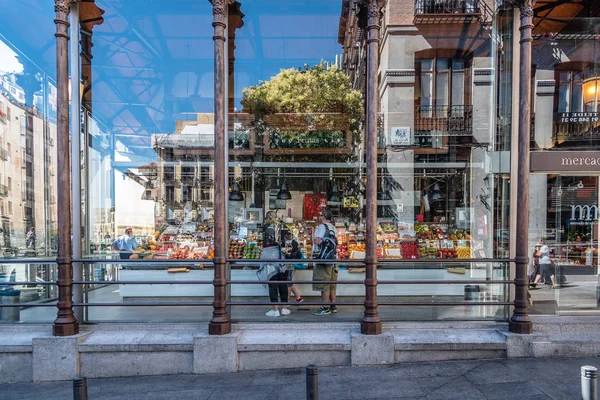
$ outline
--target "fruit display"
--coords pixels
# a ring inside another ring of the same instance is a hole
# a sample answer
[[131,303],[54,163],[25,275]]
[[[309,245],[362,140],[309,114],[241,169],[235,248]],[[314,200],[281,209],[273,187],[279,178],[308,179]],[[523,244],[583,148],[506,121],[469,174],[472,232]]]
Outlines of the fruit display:
[[338,259],[340,259],[344,260],[349,258],[349,254],[350,254],[349,250],[349,246],[346,244],[341,244],[340,246],[339,244],[337,251],[337,255]]
[[246,259],[259,259],[260,257],[261,251],[260,247],[256,244],[253,243],[243,248],[243,258]]
[[241,259],[243,255],[245,244],[243,241],[234,240],[230,240],[229,243],[229,253],[228,258],[233,259]]
[[380,223],[381,230],[385,232],[392,232],[396,230],[396,227],[394,223],[384,222],[386,223],[381,222],[383,223]]
[[466,247],[458,247],[456,248],[457,258],[462,259],[468,259],[472,258],[471,249],[472,248],[468,246]]
[[424,244],[420,244],[418,247],[419,253],[420,258],[427,259],[433,259],[437,258],[438,254],[438,250],[436,248],[428,246]]
[[449,239],[454,241],[461,240],[471,240],[471,236],[467,233],[465,231],[459,230],[452,230],[448,232],[448,237]]
[[401,244],[402,254],[404,259],[419,259],[420,257],[417,244],[413,243],[406,242]]
[[189,254],[189,250],[186,246],[186,248],[180,249],[172,253],[170,258],[173,259],[187,259]]
[[384,248],[380,246],[378,246],[376,250],[376,255],[377,259],[381,259],[385,258],[384,253]]
[[348,245],[348,252],[350,253],[353,251],[364,252],[366,249],[366,244],[364,243],[359,243],[355,244],[352,244]]
[[458,258],[457,257],[457,251],[454,249],[439,249],[438,252],[439,258],[446,259]]

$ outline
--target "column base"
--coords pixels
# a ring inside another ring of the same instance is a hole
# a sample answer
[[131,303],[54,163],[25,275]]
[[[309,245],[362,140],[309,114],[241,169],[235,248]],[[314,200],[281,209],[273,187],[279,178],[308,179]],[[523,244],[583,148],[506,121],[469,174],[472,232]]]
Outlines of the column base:
[[218,335],[216,336],[230,334],[232,330],[231,321],[215,322],[211,321],[209,324],[208,329],[209,335]]
[[382,333],[382,328],[381,321],[363,321],[365,320],[361,321],[361,334],[366,335],[381,335]]
[[531,321],[529,318],[520,320],[516,320],[513,315],[509,322],[509,331],[513,333],[522,334],[531,334],[533,330]]
[[76,321],[72,323],[54,323],[52,328],[52,332],[53,336],[71,336],[79,334],[79,325]]

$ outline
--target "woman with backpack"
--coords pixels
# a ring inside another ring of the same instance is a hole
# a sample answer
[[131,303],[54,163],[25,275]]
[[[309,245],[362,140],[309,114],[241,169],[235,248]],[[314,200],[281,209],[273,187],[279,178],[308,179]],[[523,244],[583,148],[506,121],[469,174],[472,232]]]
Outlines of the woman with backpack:
[[[266,216],[264,223],[263,241],[264,245],[261,255],[261,259],[271,259],[276,260],[281,259],[282,254],[280,245],[277,241],[279,225],[278,227],[277,214],[273,211],[269,211]],[[288,303],[288,284],[279,282],[288,281],[288,270],[294,267],[284,264],[276,264],[272,275],[269,279],[268,284],[270,301],[273,303],[279,302],[284,303]],[[271,309],[265,315],[269,317],[276,317],[288,315],[292,312],[283,304],[280,311],[278,305],[273,305]],[[267,268],[267,265],[262,266]]]

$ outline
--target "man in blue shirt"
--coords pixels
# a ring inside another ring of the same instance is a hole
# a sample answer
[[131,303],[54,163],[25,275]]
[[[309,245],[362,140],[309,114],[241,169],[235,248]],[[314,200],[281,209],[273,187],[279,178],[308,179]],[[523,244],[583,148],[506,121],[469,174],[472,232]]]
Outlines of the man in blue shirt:
[[115,251],[120,251],[120,259],[129,259],[134,252],[135,248],[139,246],[133,235],[133,231],[131,227],[127,227],[125,230],[125,235],[117,238],[113,243],[113,247]]

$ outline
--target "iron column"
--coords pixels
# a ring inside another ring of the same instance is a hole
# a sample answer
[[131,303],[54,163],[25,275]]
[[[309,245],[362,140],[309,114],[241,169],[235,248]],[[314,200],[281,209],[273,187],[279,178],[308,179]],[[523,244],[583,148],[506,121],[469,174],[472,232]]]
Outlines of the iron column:
[[514,312],[509,322],[509,328],[512,333],[528,334],[532,333],[532,323],[527,310],[528,281],[527,276],[528,260],[529,184],[530,163],[529,158],[530,141],[531,101],[531,62],[532,58],[531,51],[533,21],[533,7],[536,0],[519,0],[520,16],[520,56],[519,93],[518,158],[517,185],[518,189],[516,202],[517,206],[516,245],[515,300]]
[[213,282],[214,288],[213,315],[209,324],[209,335],[223,335],[231,332],[231,322],[227,312],[226,289],[226,267],[228,224],[226,210],[227,195],[226,168],[228,168],[228,161],[225,156],[227,143],[225,122],[227,109],[225,87],[227,78],[225,72],[225,49],[226,39],[225,32],[227,25],[228,6],[234,1],[231,0],[210,0],[213,6],[214,48],[214,129],[215,157],[214,164],[215,168],[214,203],[214,278]]
[[366,116],[366,138],[365,142],[367,171],[366,204],[366,253],[365,262],[366,266],[365,285],[365,309],[361,324],[361,334],[377,335],[382,333],[381,321],[378,314],[377,305],[377,184],[377,141],[379,102],[378,79],[380,31],[381,10],[385,4],[385,0],[368,0],[367,5],[368,27],[367,51],[366,104],[367,111]]
[[58,288],[57,317],[53,325],[53,336],[68,336],[78,334],[79,326],[73,312],[72,287],[73,276],[72,259],[71,226],[71,205],[69,122],[68,63],[69,51],[68,47],[69,35],[68,31],[71,0],[55,0],[56,48],[57,71],[56,75],[57,91],[57,188],[58,252],[57,257],[58,277],[57,284]]

